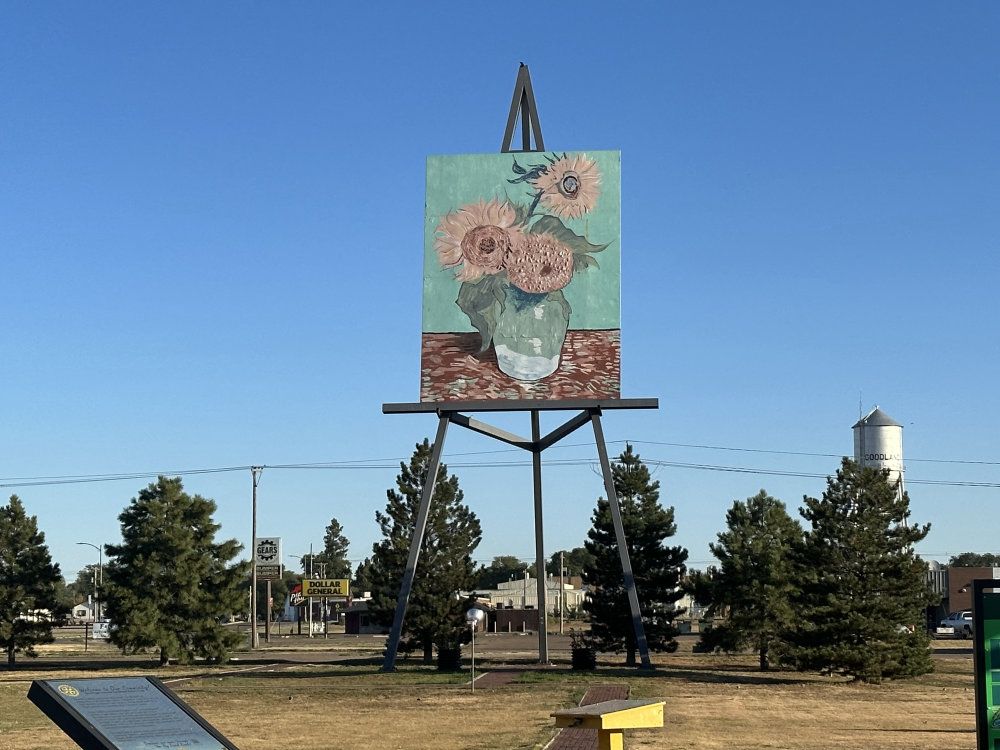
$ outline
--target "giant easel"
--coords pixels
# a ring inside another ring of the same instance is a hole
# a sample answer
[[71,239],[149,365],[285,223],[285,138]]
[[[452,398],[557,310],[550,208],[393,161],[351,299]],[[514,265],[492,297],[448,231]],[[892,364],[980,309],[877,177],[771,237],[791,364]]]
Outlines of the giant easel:
[[[652,669],[622,522],[620,505],[616,492],[601,421],[603,410],[658,408],[658,399],[598,399],[470,401],[383,404],[383,414],[435,413],[438,417],[438,426],[425,479],[393,622],[387,645],[382,671],[393,670],[419,555],[423,540],[431,501],[449,424],[455,424],[530,452],[532,456],[536,554],[539,663],[548,663],[546,587],[542,504],[541,453],[588,423],[592,424],[618,547],[640,661],[640,669]],[[522,122],[522,152],[540,151],[544,149],[528,68],[522,63],[519,70],[501,152],[509,153],[518,113]],[[531,438],[527,439],[472,418],[464,412],[526,412],[530,413]],[[580,411],[577,415],[542,437],[540,428],[541,411]],[[536,148],[530,148],[532,131]]]

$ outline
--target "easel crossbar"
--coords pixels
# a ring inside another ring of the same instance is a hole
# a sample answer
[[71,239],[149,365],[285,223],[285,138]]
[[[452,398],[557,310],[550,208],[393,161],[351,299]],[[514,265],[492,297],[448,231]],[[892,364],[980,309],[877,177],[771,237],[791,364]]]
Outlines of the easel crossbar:
[[458,401],[406,403],[382,403],[382,413],[387,414],[460,412],[531,411],[571,411],[597,408],[603,410],[634,409],[658,409],[658,398],[642,398],[640,399],[594,399],[534,400]]
[[[452,423],[533,453],[540,453],[578,429],[590,423],[594,412],[600,413],[600,408],[593,408],[584,411],[544,436],[537,439],[527,439],[462,414],[450,412],[442,412],[441,416],[446,418]],[[538,413],[533,410],[532,414]]]
[[[658,399],[611,400],[459,402],[407,404],[383,404],[383,412],[387,414],[410,413],[437,413],[438,427],[411,542],[408,561],[404,572],[392,627],[387,644],[382,671],[392,671],[395,667],[395,659],[424,532],[428,510],[441,457],[448,424],[452,423],[531,452],[533,473],[536,547],[536,568],[543,571],[545,563],[543,544],[541,491],[541,452],[588,423],[593,426],[607,496],[611,507],[614,526],[641,664],[640,668],[651,669],[651,664],[623,528],[623,524],[601,422],[602,408],[658,408]],[[527,439],[467,416],[461,411],[531,411],[531,438]],[[539,575],[537,585],[539,663],[548,663],[545,578]],[[543,437],[539,430],[539,411],[575,409],[581,409],[580,413]]]

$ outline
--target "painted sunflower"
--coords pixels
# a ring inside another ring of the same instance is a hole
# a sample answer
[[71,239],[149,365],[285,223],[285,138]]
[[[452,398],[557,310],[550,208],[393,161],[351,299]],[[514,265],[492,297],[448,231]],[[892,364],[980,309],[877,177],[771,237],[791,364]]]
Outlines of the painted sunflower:
[[542,233],[525,235],[511,253],[507,265],[508,278],[513,285],[526,292],[534,294],[545,294],[565,287],[572,279],[574,262],[572,249],[547,232]]
[[563,157],[548,167],[546,171],[532,181],[533,186],[541,193],[540,203],[565,219],[579,218],[595,208],[600,192],[601,176],[595,160],[587,158],[583,153]]
[[523,236],[521,226],[515,226],[517,219],[516,213],[506,202],[502,203],[495,197],[487,201],[479,200],[440,217],[440,222],[435,232],[434,249],[443,268],[453,268],[461,266],[454,277],[459,281],[474,281],[487,274],[494,274],[503,270],[513,249]]

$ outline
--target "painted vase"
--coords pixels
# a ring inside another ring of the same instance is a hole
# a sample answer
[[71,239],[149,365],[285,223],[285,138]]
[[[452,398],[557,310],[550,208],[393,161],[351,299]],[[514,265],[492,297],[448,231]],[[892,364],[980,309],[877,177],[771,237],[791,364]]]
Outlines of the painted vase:
[[544,294],[529,294],[511,285],[507,287],[504,307],[499,315],[493,337],[493,341],[499,369],[510,377],[522,381],[536,381],[551,375],[558,367],[568,325],[570,308],[561,291]]

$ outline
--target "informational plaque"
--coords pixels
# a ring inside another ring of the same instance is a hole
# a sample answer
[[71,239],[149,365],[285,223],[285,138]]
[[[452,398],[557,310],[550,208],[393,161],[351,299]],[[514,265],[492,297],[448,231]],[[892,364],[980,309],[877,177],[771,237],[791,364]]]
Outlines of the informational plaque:
[[239,750],[234,745],[157,679],[150,677],[53,680],[34,680],[27,697],[84,750]]

